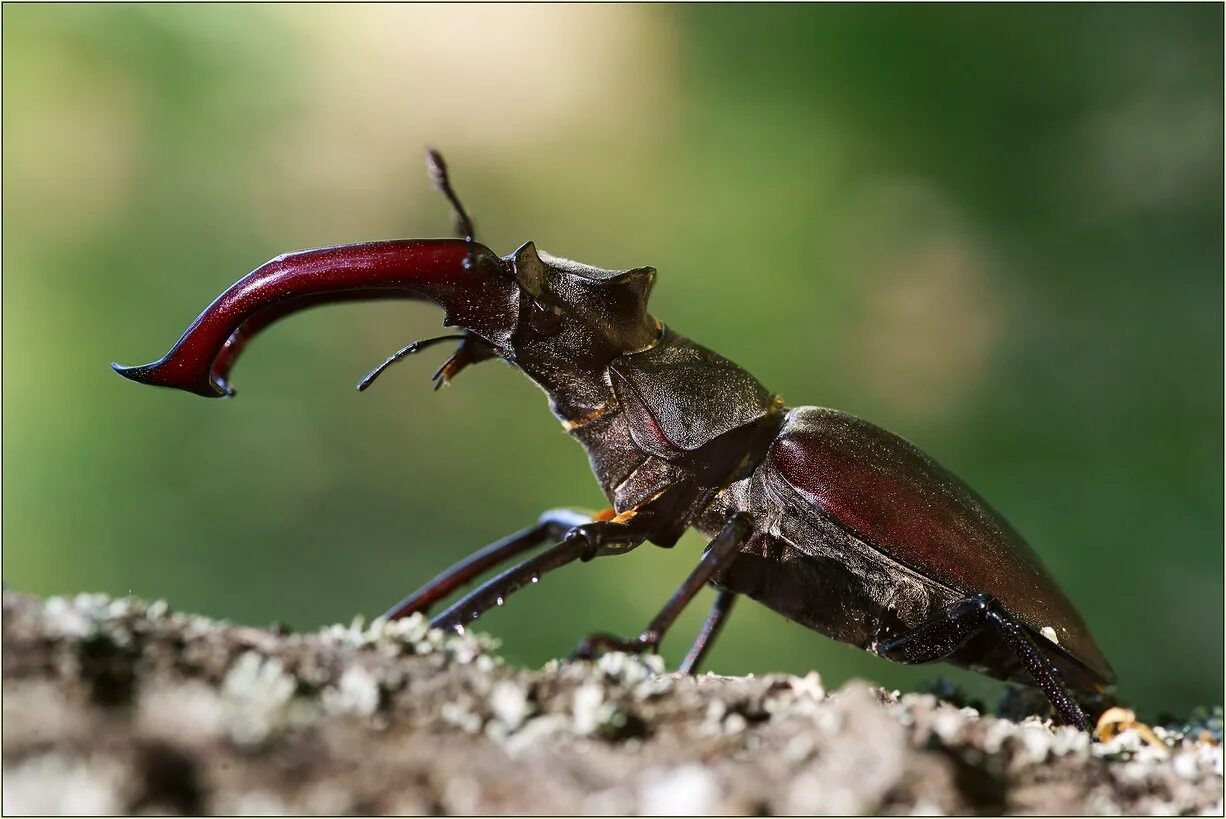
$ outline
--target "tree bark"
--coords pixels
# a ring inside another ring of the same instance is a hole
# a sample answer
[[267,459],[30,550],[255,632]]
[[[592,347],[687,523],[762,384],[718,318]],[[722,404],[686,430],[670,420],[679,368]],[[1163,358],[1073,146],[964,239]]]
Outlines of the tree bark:
[[1221,711],[1180,731],[1127,729],[1103,744],[1034,716],[1015,721],[960,709],[929,694],[890,694],[855,681],[828,693],[817,675],[734,678],[663,673],[657,659],[611,654],[595,662],[523,671],[503,664],[482,635],[443,636],[415,617],[389,624],[336,626],[311,634],[283,634],[171,612],[166,605],[92,595],[43,600],[6,591],[3,602],[4,813],[564,814],[951,813],[1221,813],[1222,803]]

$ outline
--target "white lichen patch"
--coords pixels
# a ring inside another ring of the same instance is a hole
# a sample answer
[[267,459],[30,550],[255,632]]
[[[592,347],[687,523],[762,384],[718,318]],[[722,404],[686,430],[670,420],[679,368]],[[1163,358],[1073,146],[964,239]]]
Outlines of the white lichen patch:
[[1036,765],[1046,761],[1052,751],[1053,735],[1045,726],[1027,721],[1019,725],[1013,735],[1016,745],[1016,750],[1012,761],[1012,765]]
[[151,620],[159,620],[167,617],[170,613],[170,606],[166,600],[160,599],[148,605],[145,611],[145,616]]
[[484,633],[465,630],[463,634],[448,636],[443,646],[446,653],[453,661],[462,664],[468,664],[473,662],[481,656],[497,647],[497,641]]
[[335,714],[355,714],[363,716],[373,715],[379,707],[381,694],[379,680],[362,666],[354,665],[345,670],[336,686],[324,689],[321,696],[323,707],[327,712]]
[[664,673],[664,663],[662,658],[655,654],[638,655],[619,652],[609,652],[599,657],[595,665],[608,681],[628,683],[632,685],[640,683]]
[[611,721],[616,713],[616,707],[605,701],[605,691],[601,685],[589,682],[575,690],[572,699],[572,725],[575,732],[580,735],[587,735],[595,733],[603,726]]
[[1058,757],[1072,754],[1082,755],[1087,752],[1091,744],[1090,735],[1071,726],[1054,726],[1050,750],[1052,755]]
[[[374,648],[386,656],[398,656],[403,654],[428,655],[441,652],[459,664],[466,664],[487,656],[498,647],[498,641],[486,634],[467,630],[459,634],[446,634],[443,630],[429,627],[429,622],[420,612],[390,622],[382,617],[374,619],[367,627],[364,617],[356,616],[348,626],[336,624],[321,629],[320,636],[326,641],[356,648]],[[491,657],[487,662],[496,663]]]
[[961,743],[966,730],[967,720],[960,710],[942,704],[937,706],[935,715],[930,722],[931,731],[948,746],[955,746]]
[[489,704],[494,717],[511,732],[519,729],[531,712],[531,705],[526,687],[518,682],[503,680],[494,684],[489,696]]
[[802,678],[792,677],[778,677],[779,683],[772,686],[770,694],[763,703],[763,709],[766,713],[776,716],[812,717],[823,711],[822,704],[827,696],[819,674],[814,671]]
[[51,597],[45,601],[42,611],[44,627],[49,637],[83,638],[92,633],[96,627],[95,622],[89,611],[82,609],[62,597]]
[[225,706],[225,721],[227,732],[234,743],[241,746],[257,746],[287,725],[290,714],[289,706],[297,685],[294,678],[285,673],[280,660],[273,658],[266,659],[256,652],[247,652],[241,656],[231,668],[222,684],[222,693]]
[[673,689],[675,679],[672,675],[662,674],[661,675],[651,676],[635,684],[633,691],[633,695],[636,700],[643,701],[663,696]]
[[817,671],[810,671],[805,677],[801,678],[792,677],[788,682],[789,686],[794,694],[799,698],[806,697],[818,702],[825,700],[826,694],[820,675]]
[[721,735],[734,735],[744,732],[748,726],[748,722],[742,714],[729,708],[728,703],[721,699],[714,699],[709,702],[699,727],[700,733],[710,736]]
[[487,732],[496,741],[500,742],[504,750],[510,757],[514,758],[526,752],[530,752],[541,747],[549,738],[566,734],[573,730],[570,718],[560,714],[547,714],[530,719],[517,731],[510,733],[504,729],[500,732]]
[[469,734],[476,734],[481,732],[484,721],[480,714],[473,711],[468,704],[455,702],[443,703],[440,709],[440,714],[443,720]]
[[720,699],[714,699],[709,702],[700,725],[700,731],[706,735],[721,734],[723,730],[723,720],[728,710],[725,702]]
[[708,816],[714,811],[720,796],[720,786],[714,774],[708,768],[696,763],[689,763],[672,769],[647,772],[639,789],[638,814],[653,816]]
[[1135,728],[1128,726],[1106,740],[1095,744],[1092,748],[1092,753],[1098,757],[1143,761],[1147,760],[1160,761],[1169,756],[1169,751],[1153,747],[1147,743],[1142,733]]
[[67,758],[56,754],[47,754],[13,764],[5,763],[2,780],[2,805],[4,815],[112,815],[124,813],[122,794],[124,783],[123,769],[115,762],[103,760],[83,760]]

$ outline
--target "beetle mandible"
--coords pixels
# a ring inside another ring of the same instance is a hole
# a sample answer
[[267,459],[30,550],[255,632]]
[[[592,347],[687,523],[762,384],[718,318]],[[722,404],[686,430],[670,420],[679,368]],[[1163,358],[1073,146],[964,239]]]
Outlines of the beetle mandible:
[[247,342],[270,323],[307,307],[345,300],[405,298],[433,301],[462,333],[409,344],[370,373],[357,387],[364,390],[388,365],[442,341],[458,340],[455,351],[434,375],[436,389],[476,362],[500,357],[542,387],[558,420],[583,447],[611,507],[593,517],[560,509],[453,566],[388,611],[388,619],[423,612],[490,569],[550,540],[554,545],[490,579],[431,619],[432,626],[461,630],[481,613],[563,564],[629,552],[645,542],[671,548],[690,526],[712,539],[698,564],[648,626],[632,640],[598,632],[583,640],[574,654],[589,658],[601,650],[654,651],[677,616],[706,583],[717,588],[717,598],[681,667],[695,671],[740,594],[752,598],[801,625],[904,664],[945,660],[1002,679],[1038,685],[1062,722],[1086,729],[1088,720],[1068,690],[1097,691],[1114,682],[1114,673],[1082,619],[1026,542],[984,499],[908,441],[845,412],[810,406],[788,407],[743,368],[672,330],[646,311],[655,269],[606,270],[551,256],[528,242],[504,258],[475,241],[472,222],[450,184],[443,157],[430,149],[426,160],[434,184],[448,198],[462,239],[393,240],[281,254],[239,280],[209,305],[163,358],[146,366],[113,368],[129,380],[216,397],[233,395],[228,373]]

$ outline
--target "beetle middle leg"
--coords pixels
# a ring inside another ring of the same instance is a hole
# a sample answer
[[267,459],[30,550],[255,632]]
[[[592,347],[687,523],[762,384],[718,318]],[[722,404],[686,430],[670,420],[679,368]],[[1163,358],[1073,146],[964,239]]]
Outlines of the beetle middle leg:
[[[671,625],[702,588],[737,554],[752,528],[749,517],[740,512],[728,519],[720,533],[713,541],[700,562],[647,627],[635,638],[627,640],[604,633],[595,633],[585,638],[572,654],[572,659],[592,659],[601,649],[637,652],[656,648]],[[708,636],[718,630],[718,620]],[[699,645],[699,658],[704,649]],[[699,641],[704,641],[700,632]]]
[[937,661],[948,657],[985,628],[994,627],[1010,647],[1052,704],[1063,723],[1088,731],[1089,726],[1085,714],[1072,697],[1055,669],[1025,632],[1024,627],[1015,621],[989,594],[979,594],[952,603],[939,614],[902,635],[874,644],[872,650],[883,658],[910,664],[919,664]]

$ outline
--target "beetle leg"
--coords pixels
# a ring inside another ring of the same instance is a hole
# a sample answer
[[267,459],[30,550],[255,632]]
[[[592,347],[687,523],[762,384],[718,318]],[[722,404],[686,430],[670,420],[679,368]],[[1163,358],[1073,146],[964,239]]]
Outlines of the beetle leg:
[[720,589],[700,630],[679,668],[680,673],[695,674],[714,641],[722,629],[737,597],[736,592]]
[[[740,512],[728,519],[720,533],[711,543],[700,562],[647,627],[635,638],[627,640],[603,633],[595,633],[585,638],[571,655],[571,659],[592,659],[601,649],[637,652],[656,648],[671,625],[702,588],[736,555],[752,527],[749,517]],[[716,622],[714,630],[719,629]]]
[[1084,731],[1089,731],[1089,722],[1084,712],[1073,698],[1060,678],[1059,672],[1047,661],[1031,639],[1026,634],[1024,629],[993,603],[986,612],[987,619],[994,625],[1017,655],[1039,687],[1047,696],[1065,724],[1072,725]]
[[398,619],[418,612],[425,613],[438,601],[492,568],[548,540],[559,541],[567,531],[590,520],[587,515],[572,510],[558,509],[543,513],[537,524],[521,530],[485,547],[444,571],[388,611],[383,617],[388,620]]
[[910,664],[922,664],[941,660],[953,653],[985,627],[987,607],[993,599],[984,593],[949,604],[941,613],[902,635],[875,643],[870,649],[880,656],[898,662]]
[[870,650],[882,657],[904,663],[919,664],[944,659],[989,625],[997,630],[1050,701],[1062,722],[1088,731],[1089,726],[1085,715],[1060,679],[1058,671],[1049,663],[1026,633],[1024,627],[1014,621],[990,595],[979,594],[950,604],[942,613],[900,636],[873,644]]
[[625,553],[642,544],[648,538],[649,530],[637,524],[638,518],[632,518],[630,522],[623,523],[612,520],[596,520],[571,527],[556,546],[515,566],[491,579],[435,617],[431,622],[432,627],[459,631],[489,609],[503,604],[506,598],[522,587],[536,582],[545,574],[577,560],[587,560],[599,555]]

